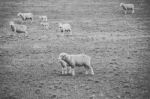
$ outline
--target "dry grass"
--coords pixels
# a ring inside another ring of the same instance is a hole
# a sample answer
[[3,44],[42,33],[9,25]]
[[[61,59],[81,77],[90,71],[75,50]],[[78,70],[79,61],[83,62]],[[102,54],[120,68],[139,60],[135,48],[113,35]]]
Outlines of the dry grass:
[[[90,99],[88,98],[101,99],[149,99],[149,74],[149,68],[150,60],[149,53],[150,53],[149,46],[149,18],[147,6],[144,0],[138,1],[126,0],[123,2],[128,2],[135,3],[136,8],[135,10],[135,14],[124,15],[119,5],[122,0],[56,0],[27,0],[18,2],[15,0],[11,1],[3,0],[0,5],[0,16],[1,20],[0,27],[0,65],[0,98],[3,99]],[[76,74],[75,78],[69,75],[65,76],[61,75],[61,67],[57,60],[58,55],[62,52],[73,53],[75,54],[80,53],[85,53],[92,57],[92,62],[95,74],[94,76],[86,75],[85,76],[83,68],[76,68]],[[10,29],[8,22],[11,20],[15,20],[16,22],[20,22],[16,15],[19,12],[31,12],[35,15],[33,24],[32,22],[22,23],[28,26],[29,37],[25,37],[21,34],[13,33]],[[58,22],[69,22],[72,26],[73,36],[62,36],[58,28]],[[37,15],[47,15],[50,25],[50,30],[45,30],[40,26],[40,22]]]

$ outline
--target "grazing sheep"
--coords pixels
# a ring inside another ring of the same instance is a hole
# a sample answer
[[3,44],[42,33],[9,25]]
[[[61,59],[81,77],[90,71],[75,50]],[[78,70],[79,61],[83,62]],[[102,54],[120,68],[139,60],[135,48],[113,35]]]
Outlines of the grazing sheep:
[[45,29],[48,29],[49,27],[49,23],[47,22],[43,22],[39,23],[43,26],[44,26]]
[[60,53],[59,58],[57,59],[62,60],[64,61],[68,64],[66,65],[71,67],[71,70],[70,70],[73,76],[75,76],[75,72],[74,68],[77,66],[82,67],[80,66],[84,66],[84,67],[86,70],[85,74],[88,74],[89,69],[92,75],[94,75],[93,67],[91,65],[91,57],[84,54],[70,55],[66,53]]
[[39,17],[42,21],[47,22],[48,18],[47,20],[47,16],[39,16]]
[[31,20],[32,23],[33,19],[33,14],[31,13],[18,13],[17,16],[22,18],[23,21],[30,20]]
[[24,33],[28,34],[27,30],[27,26],[25,25],[16,24],[12,21],[10,21],[9,24],[11,27],[12,31],[13,31],[17,33]]
[[122,7],[124,11],[125,14],[127,14],[127,10],[132,10],[132,14],[135,13],[134,8],[134,4],[130,4],[120,3],[120,7]]
[[70,24],[66,23],[65,24],[59,23],[58,25],[60,29],[61,32],[70,32],[70,35],[72,35],[71,26]]

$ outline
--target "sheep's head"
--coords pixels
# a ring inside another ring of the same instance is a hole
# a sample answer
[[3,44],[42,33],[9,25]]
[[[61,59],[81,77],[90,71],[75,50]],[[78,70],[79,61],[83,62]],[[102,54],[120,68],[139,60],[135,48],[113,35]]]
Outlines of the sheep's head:
[[123,6],[123,3],[120,3],[120,6]]
[[21,16],[22,14],[23,13],[18,13],[17,16]]
[[14,23],[15,22],[11,21],[10,20],[9,25],[13,26],[11,25],[14,25]]
[[58,23],[59,28],[62,28],[63,24],[62,23]]
[[62,60],[66,60],[66,59],[68,55],[67,53],[60,53],[59,58],[57,59]]
[[39,16],[39,19],[42,19],[43,17],[44,16]]

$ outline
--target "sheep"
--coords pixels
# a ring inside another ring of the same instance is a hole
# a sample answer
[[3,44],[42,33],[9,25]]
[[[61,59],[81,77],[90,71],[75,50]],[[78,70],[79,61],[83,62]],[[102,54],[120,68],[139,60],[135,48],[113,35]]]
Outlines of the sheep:
[[87,55],[83,54],[75,54],[77,55],[65,53],[60,53],[59,56],[59,58],[57,59],[62,60],[64,61],[68,64],[66,65],[71,67],[71,71],[70,69],[72,75],[75,76],[75,70],[74,69],[77,65],[79,67],[84,66],[84,67],[86,70],[85,74],[88,74],[89,69],[91,73],[91,75],[94,75],[93,67],[91,65],[91,57]]
[[23,21],[29,20],[30,19],[32,23],[33,19],[33,14],[31,13],[18,13],[17,16],[22,18]]
[[47,16],[42,15],[44,16],[39,16],[39,17],[42,21],[47,22],[48,18],[47,20]]
[[[64,24],[60,23],[58,25],[61,32],[66,32],[70,32],[70,35],[72,35],[71,25],[67,23]],[[64,34],[65,33],[63,33],[63,34]]]
[[[60,65],[61,63],[62,69],[62,74],[66,74],[71,73],[71,67],[68,66],[66,62],[60,59],[59,60]],[[68,71],[69,69],[69,73]]]
[[120,7],[122,7],[124,11],[125,14],[127,14],[127,10],[132,10],[132,14],[135,13],[134,8],[134,4],[130,4],[120,3]]
[[39,23],[43,26],[44,26],[45,29],[48,29],[49,27],[49,23],[47,22],[43,22]]
[[24,33],[28,34],[27,30],[27,26],[25,25],[16,24],[12,21],[10,21],[9,24],[11,27],[12,31],[13,31],[17,33]]

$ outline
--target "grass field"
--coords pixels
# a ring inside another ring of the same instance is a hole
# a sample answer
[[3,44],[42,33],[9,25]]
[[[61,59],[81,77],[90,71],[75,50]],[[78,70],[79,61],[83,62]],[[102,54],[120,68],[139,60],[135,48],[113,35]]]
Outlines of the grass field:
[[[148,0],[56,0],[1,0],[0,7],[0,80],[0,99],[150,99],[150,51],[150,28],[150,9]],[[61,67],[57,59],[60,52],[66,52],[72,54],[84,53],[92,57],[92,64],[94,68],[95,75],[93,76],[84,74],[84,68],[80,67],[75,68],[77,76],[73,77],[69,75],[65,76],[61,75]],[[17,16],[17,12],[31,12],[35,15],[33,23],[28,22],[24,23],[28,28],[29,36],[25,38],[23,34],[18,34],[11,31],[9,24],[9,20],[15,20],[17,23],[19,19]],[[73,35],[68,37],[62,36],[58,28],[58,22],[66,22],[71,23]],[[130,3],[135,3],[135,13],[125,15],[119,5],[121,2]],[[40,26],[40,22],[38,18],[39,15],[47,15],[50,25],[50,30],[45,30]]]

